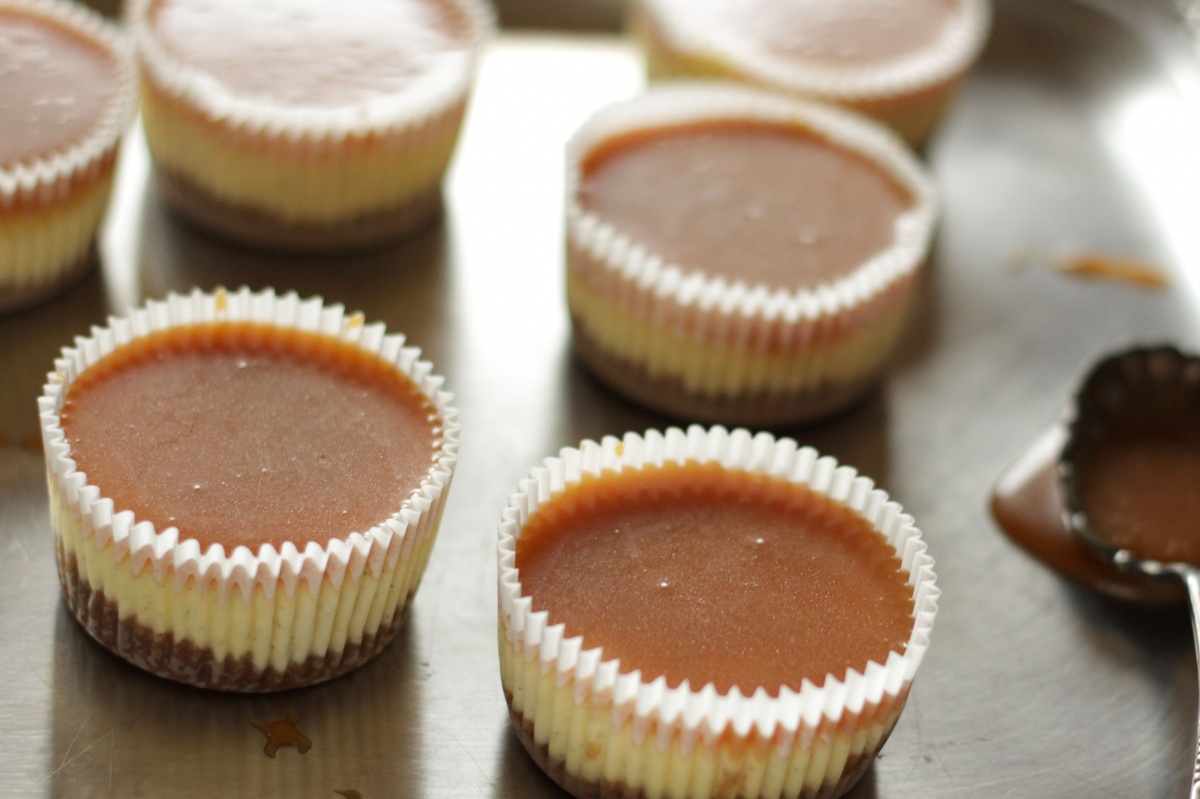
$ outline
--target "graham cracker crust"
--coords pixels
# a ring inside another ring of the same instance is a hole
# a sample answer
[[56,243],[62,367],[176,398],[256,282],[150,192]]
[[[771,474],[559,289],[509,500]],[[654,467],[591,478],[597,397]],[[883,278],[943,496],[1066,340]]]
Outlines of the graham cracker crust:
[[578,360],[605,383],[621,394],[639,404],[688,421],[755,427],[785,426],[812,422],[840,411],[864,396],[880,381],[880,375],[860,380],[822,384],[814,389],[784,394],[760,392],[718,396],[699,395],[688,390],[679,378],[652,376],[641,366],[614,356],[596,344],[594,339],[572,321],[572,344]]
[[[583,780],[568,773],[561,762],[550,758],[547,745],[538,745],[534,739],[533,722],[512,708],[511,693],[506,690],[505,694],[514,731],[526,751],[535,762],[555,783],[578,799],[646,799],[644,792],[622,783],[607,781],[596,782]],[[793,797],[785,795],[784,799],[836,799],[849,791],[873,764],[875,755],[887,740],[889,732],[882,737],[876,752],[849,755],[839,780],[832,783],[824,783],[816,790],[805,790]],[[749,796],[739,791],[735,794],[721,794],[721,799],[758,799],[757,795]]]
[[193,182],[175,173],[156,167],[154,171],[157,185],[162,197],[184,218],[205,229],[235,243],[261,249],[299,253],[338,253],[375,248],[400,239],[417,235],[436,224],[443,214],[443,198],[440,184],[398,206],[361,215],[347,221],[329,225],[291,223],[258,210],[232,205],[214,197]]
[[80,575],[74,554],[65,556],[60,549],[57,554],[65,601],[74,616],[93,638],[110,651],[137,666],[158,676],[198,687],[235,692],[267,692],[287,690],[326,681],[357,668],[378,655],[396,635],[403,625],[413,595],[406,596],[389,625],[355,643],[348,642],[342,652],[330,652],[322,656],[311,655],[303,661],[290,663],[284,671],[255,668],[250,655],[217,660],[210,648],[201,648],[186,639],[177,642],[171,633],[159,634],[131,618],[119,619],[117,604],[95,589]]

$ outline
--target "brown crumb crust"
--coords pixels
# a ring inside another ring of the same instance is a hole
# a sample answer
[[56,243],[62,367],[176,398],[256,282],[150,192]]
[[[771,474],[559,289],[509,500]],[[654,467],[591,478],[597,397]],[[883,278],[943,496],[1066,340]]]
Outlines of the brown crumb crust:
[[868,393],[881,380],[877,374],[867,379],[824,384],[814,389],[784,394],[761,392],[716,396],[701,395],[688,390],[680,379],[666,376],[652,376],[642,367],[611,354],[596,344],[594,339],[573,319],[572,344],[579,361],[604,382],[626,397],[642,405],[688,421],[757,427],[802,424],[829,416],[845,408]]
[[290,223],[260,211],[232,205],[214,197],[181,175],[156,167],[155,176],[159,193],[179,214],[195,224],[236,243],[267,250],[298,253],[336,253],[374,248],[421,233],[436,224],[443,215],[443,198],[440,184],[398,206],[358,216],[344,222],[328,225]]
[[[533,722],[512,707],[512,694],[505,690],[514,731],[528,754],[542,770],[562,788],[579,799],[645,799],[645,792],[622,783],[605,780],[598,782],[582,780],[568,773],[561,761],[550,759],[548,745],[535,743]],[[886,733],[880,741],[878,749],[869,753],[860,753],[848,757],[841,776],[836,782],[825,782],[816,791],[806,790],[793,797],[789,796],[784,799],[836,799],[849,791],[873,764],[874,756],[887,740]],[[722,799],[758,799],[740,792],[726,796],[722,795]]]
[[411,592],[397,610],[390,624],[386,624],[373,634],[365,634],[361,642],[348,642],[341,652],[329,652],[322,656],[311,655],[303,661],[290,663],[282,673],[272,667],[257,669],[249,655],[216,660],[211,649],[198,647],[186,639],[176,641],[170,633],[157,634],[131,617],[119,619],[117,604],[100,591],[95,591],[80,573],[75,556],[63,553],[59,547],[57,556],[65,603],[86,631],[103,646],[133,664],[160,677],[204,688],[236,692],[271,692],[306,686],[325,681],[357,668],[378,655],[396,635],[403,625],[412,597]]

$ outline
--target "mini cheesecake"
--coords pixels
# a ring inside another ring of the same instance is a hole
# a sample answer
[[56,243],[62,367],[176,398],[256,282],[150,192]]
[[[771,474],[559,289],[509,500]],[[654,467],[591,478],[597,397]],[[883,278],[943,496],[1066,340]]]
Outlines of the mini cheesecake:
[[494,25],[489,7],[478,0],[351,0],[334,4],[309,0],[135,0],[130,16],[141,65],[143,122],[161,190],[175,208],[202,226],[246,244],[293,250],[333,250],[370,246],[426,228],[441,212],[440,182],[453,152],[480,51]]
[[754,425],[803,422],[836,412],[872,387],[900,336],[918,271],[926,259],[936,213],[933,185],[919,164],[892,135],[872,122],[831,108],[798,103],[741,88],[667,87],[600,111],[572,140],[568,155],[567,290],[576,353],[593,372],[624,394],[648,406],[688,419]]
[[430,553],[457,454],[457,423],[440,381],[403,341],[317,300],[245,292],[171,296],[65,350],[40,401],[58,562],[68,607],[102,645],[154,674],[204,687],[244,691],[281,689],[318,682],[357,667],[378,653],[397,633]]
[[132,115],[135,90],[131,55],[122,35],[95,14],[76,4],[51,0],[0,0],[0,256],[0,312],[27,306],[56,294],[83,273],[90,264],[95,236],[107,207],[119,141]]
[[716,0],[635,0],[630,24],[644,47],[652,79],[699,78],[733,79],[793,96],[831,102],[870,115],[890,126],[915,147],[924,143],[935,128],[949,99],[983,46],[990,23],[989,0]]
[[837,797],[848,790],[868,767],[895,724],[928,641],[938,595],[930,560],[910,519],[867,479],[787,439],[695,427],[585,443],[534,471],[504,512],[499,545],[501,675],[517,735],[540,767],[578,797]]

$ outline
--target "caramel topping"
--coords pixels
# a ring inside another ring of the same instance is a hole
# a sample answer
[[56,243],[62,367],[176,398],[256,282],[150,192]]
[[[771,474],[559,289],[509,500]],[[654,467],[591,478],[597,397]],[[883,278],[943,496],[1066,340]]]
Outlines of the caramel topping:
[[117,87],[117,65],[113,57],[99,46],[61,25],[42,18],[0,9],[0,169],[53,156],[83,142],[100,122],[106,109],[114,103]]
[[354,106],[407,91],[423,79],[442,70],[465,75],[470,41],[467,20],[445,0],[226,0],[159,0],[152,13],[152,22],[166,49],[182,62],[197,69],[235,96],[291,107],[337,108]]
[[299,548],[371,529],[396,513],[427,476],[439,452],[440,417],[415,384],[377,356],[327,336],[249,323],[214,323],[164,330],[122,346],[82,373],[69,389],[61,413],[64,432],[78,467],[119,510],[132,510],[139,521],[150,520],[158,530],[177,526],[182,538],[196,538],[203,549],[220,542],[228,553],[241,544],[256,552],[264,542],[279,547],[289,540]]
[[295,747],[302,755],[312,748],[312,741],[299,731],[298,724],[299,718],[293,711],[286,718],[268,722],[253,719],[250,723],[266,735],[266,742],[264,746],[264,752],[268,757],[275,758],[279,748],[288,747]]
[[805,677],[820,685],[828,673],[843,678],[848,668],[864,669],[869,661],[884,662],[891,651],[903,652],[913,627],[911,590],[891,548],[866,520],[842,504],[783,480],[692,463],[591,477],[538,508],[517,540],[516,558],[523,594],[532,597],[534,611],[548,611],[550,624],[564,623],[567,636],[582,635],[585,647],[602,647],[605,658],[619,658],[623,673],[641,669],[643,681],[664,675],[672,687],[686,680],[696,690],[711,682],[722,693],[736,685],[747,695],[760,686],[776,696],[782,685],[798,690]]
[[1084,464],[1080,464],[1081,501],[1090,525],[1099,538],[1119,549],[1127,549],[1140,558],[1168,562],[1182,562],[1200,566],[1200,438],[1139,432],[1116,435],[1099,445]]
[[746,122],[697,124],[627,134],[603,144],[585,160],[579,195],[582,205],[651,252],[685,269],[774,288],[812,287],[844,277],[893,243],[897,217],[914,204],[911,196],[893,179],[862,157],[809,132],[793,128]]
[[1043,563],[1066,577],[1109,595],[1125,600],[1150,603],[1178,602],[1185,599],[1177,582],[1154,579],[1118,570],[1091,551],[1066,523],[1064,506],[1060,494],[1057,470],[1059,453],[1064,435],[1060,428],[1038,438],[998,479],[991,496],[990,509],[997,526],[1014,542]]
[[958,12],[956,0],[774,0],[701,0],[692,13],[709,14],[713,26],[741,35],[768,50],[784,57],[835,65],[855,66],[900,59],[933,47],[944,34]]

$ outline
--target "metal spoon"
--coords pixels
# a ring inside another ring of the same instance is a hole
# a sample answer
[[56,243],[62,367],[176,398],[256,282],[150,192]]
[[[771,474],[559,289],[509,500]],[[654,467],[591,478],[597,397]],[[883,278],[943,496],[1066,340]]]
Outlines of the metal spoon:
[[[1168,346],[1121,351],[1102,360],[1086,376],[1076,396],[1073,418],[1068,420],[1068,437],[1060,458],[1059,476],[1068,524],[1095,552],[1121,569],[1157,577],[1178,578],[1185,583],[1189,599],[1198,670],[1200,676],[1200,558],[1172,559],[1175,550],[1145,543],[1140,537],[1145,531],[1115,530],[1111,519],[1089,507],[1088,482],[1105,447],[1136,440],[1195,442],[1200,446],[1200,359]],[[1198,711],[1197,740],[1189,798],[1200,799],[1200,715]]]

